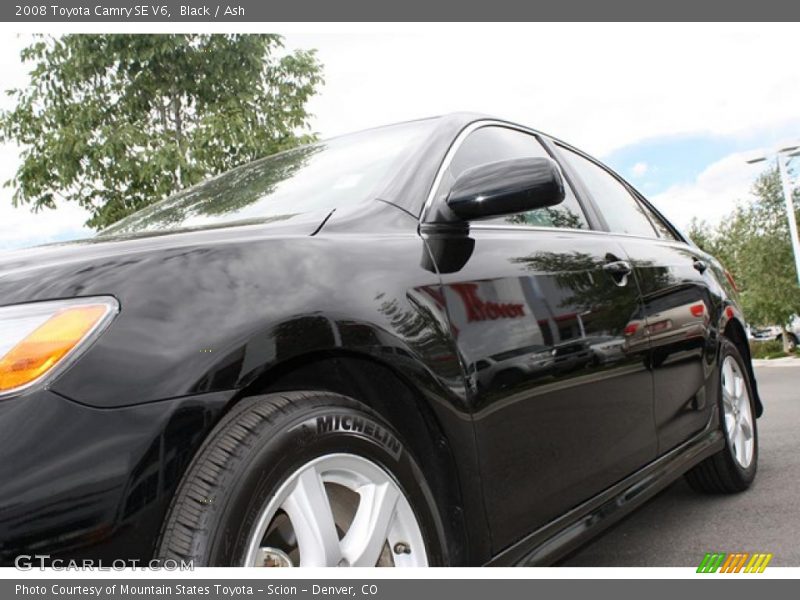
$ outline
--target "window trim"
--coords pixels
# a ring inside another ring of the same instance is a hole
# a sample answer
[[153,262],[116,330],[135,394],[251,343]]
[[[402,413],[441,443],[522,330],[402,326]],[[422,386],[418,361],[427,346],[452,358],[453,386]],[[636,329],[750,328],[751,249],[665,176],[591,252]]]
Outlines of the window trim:
[[[606,232],[610,234],[645,239],[651,239],[683,243],[687,243],[684,237],[675,226],[642,195],[639,191],[612,169],[588,154],[560,140],[553,140],[554,145],[559,149],[572,152],[594,164],[615,179],[631,196],[634,202],[643,206],[646,219],[653,229],[655,236],[653,237],[611,231],[610,226],[597,206],[591,191],[584,183],[583,187],[585,192],[597,212]],[[662,237],[648,212],[652,212],[667,228],[675,236],[675,240]],[[565,158],[561,157],[563,161],[567,162]],[[576,177],[580,178],[580,175],[576,173]]]
[[[590,155],[563,141],[528,127],[511,122],[488,118],[474,121],[463,127],[453,140],[440,163],[419,215],[418,221],[420,226],[426,226],[445,174],[458,150],[468,136],[478,129],[485,127],[500,127],[514,130],[533,136],[545,149],[550,156],[559,166],[564,177],[571,188],[588,224],[588,229],[557,228],[527,225],[507,225],[476,222],[469,227],[484,229],[507,229],[541,231],[564,231],[576,233],[595,233],[674,243],[693,246],[679,230],[635,188],[612,169]],[[674,235],[676,239],[662,238],[648,214],[644,213],[654,231],[655,237],[649,237],[612,231],[595,201],[590,190],[579,175],[566,160],[563,155],[563,150],[571,151],[591,162],[607,172],[623,186],[632,196],[634,200],[656,215]]]
[[[632,185],[628,184],[630,190],[641,204],[651,213],[657,217],[661,222],[673,235],[674,239],[663,238],[659,234],[658,239],[666,241],[688,243],[683,235],[659,210],[655,208],[653,204],[639,192]],[[657,235],[659,233],[657,229],[656,231]]]
[[[552,141],[543,134],[534,130],[514,123],[493,119],[481,119],[471,123],[460,131],[448,149],[439,167],[420,214],[419,222],[421,226],[427,223],[443,181],[444,175],[449,168],[455,156],[467,137],[479,129],[487,127],[496,127],[514,130],[532,137],[541,144],[545,151],[558,166],[571,189],[589,229],[576,229],[518,225],[509,225],[508,227],[514,229],[548,230],[582,232],[591,231],[602,231],[601,227],[603,223],[598,220],[596,208],[593,203],[587,206],[584,194],[584,186],[579,187],[575,185],[575,177],[571,170],[568,173],[564,167],[564,162],[555,153],[552,147]],[[482,227],[477,223],[470,223],[470,227]],[[507,227],[499,224],[498,227]]]

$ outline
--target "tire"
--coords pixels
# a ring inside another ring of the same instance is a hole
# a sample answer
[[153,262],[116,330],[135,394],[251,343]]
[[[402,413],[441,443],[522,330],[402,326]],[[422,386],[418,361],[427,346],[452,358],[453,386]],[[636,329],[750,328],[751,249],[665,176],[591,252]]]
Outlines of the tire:
[[[719,368],[720,385],[719,400],[720,426],[725,438],[725,447],[717,453],[701,462],[686,474],[686,478],[692,488],[698,492],[716,494],[729,494],[743,491],[751,485],[756,475],[758,458],[758,435],[755,414],[753,387],[743,360],[736,346],[727,339],[723,339],[720,355]],[[729,403],[727,399],[737,395],[725,392],[726,382],[738,378],[741,383],[741,388],[746,394],[746,398],[739,397],[738,402]],[[749,411],[750,437],[751,445],[748,449],[745,421],[748,417],[746,411]],[[731,415],[731,410],[725,407],[738,404],[735,415]],[[742,436],[737,437],[735,432],[740,432]],[[726,365],[730,365],[731,369],[726,369]]]
[[375,412],[348,397],[325,392],[287,392],[243,399],[226,414],[201,447],[178,488],[162,530],[157,553],[161,559],[192,560],[196,566],[368,566],[382,565],[407,566],[443,565],[447,563],[442,524],[434,500],[419,465],[394,429]]

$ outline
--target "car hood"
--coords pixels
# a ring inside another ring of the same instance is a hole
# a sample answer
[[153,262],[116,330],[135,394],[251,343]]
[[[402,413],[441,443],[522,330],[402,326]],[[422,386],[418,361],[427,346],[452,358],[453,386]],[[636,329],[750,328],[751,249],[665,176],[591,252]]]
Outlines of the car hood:
[[[58,298],[62,293],[57,284],[59,272],[79,273],[82,269],[87,272],[100,266],[109,267],[118,266],[143,254],[170,251],[178,251],[182,248],[210,247],[276,237],[306,237],[316,232],[329,213],[308,213],[289,218],[244,225],[231,225],[189,230],[147,232],[113,236],[103,236],[4,252],[0,252],[0,305],[49,297]],[[43,277],[50,281],[49,292],[40,291],[31,295],[23,295],[20,286],[36,281],[41,282]]]

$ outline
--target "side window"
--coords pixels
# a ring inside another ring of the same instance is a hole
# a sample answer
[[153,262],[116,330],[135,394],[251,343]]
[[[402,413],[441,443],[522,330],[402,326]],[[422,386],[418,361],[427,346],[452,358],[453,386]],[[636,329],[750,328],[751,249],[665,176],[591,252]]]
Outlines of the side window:
[[[476,130],[466,138],[454,156],[443,179],[443,189],[448,189],[462,172],[470,168],[483,164],[510,159],[524,158],[551,157],[535,136],[510,128],[495,126],[487,126]],[[565,200],[558,205],[506,216],[482,220],[482,222],[512,225],[588,229],[586,220],[573,192],[565,180]]]
[[609,226],[612,232],[655,238],[657,234],[646,213],[645,209],[625,187],[622,183],[606,170],[597,164],[566,148],[559,146],[563,157],[575,171],[588,188],[596,204]]

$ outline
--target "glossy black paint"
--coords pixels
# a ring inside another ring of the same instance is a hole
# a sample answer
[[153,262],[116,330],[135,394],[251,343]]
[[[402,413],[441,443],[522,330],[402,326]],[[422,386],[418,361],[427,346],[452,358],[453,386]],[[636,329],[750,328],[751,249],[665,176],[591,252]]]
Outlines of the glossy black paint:
[[[55,382],[0,402],[0,563],[8,565],[19,552],[112,559],[150,557],[173,490],[202,440],[230,405],[248,394],[297,388],[337,390],[369,404],[392,422],[421,460],[447,524],[457,564],[529,561],[532,551],[588,516],[604,525],[620,515],[603,504],[622,490],[620,482],[648,481],[649,490],[666,484],[705,456],[687,441],[707,433],[715,441],[716,360],[720,335],[738,331],[744,321],[717,262],[685,243],[608,235],[574,173],[560,165],[593,230],[427,222],[424,207],[441,164],[460,132],[481,118],[472,114],[442,117],[421,150],[400,167],[375,200],[357,207],[305,214],[264,224],[86,241],[0,255],[0,305],[105,294],[118,298],[122,310],[106,332]],[[640,494],[623,503],[626,509],[647,496]],[[701,273],[694,265],[699,259],[709,266]]]
[[504,160],[474,167],[462,173],[453,185],[447,198],[447,206],[454,214],[457,220],[466,221],[496,216],[509,215],[539,208],[553,206],[563,201],[565,196],[564,185],[556,165],[552,160],[544,158]]
[[546,566],[554,564],[658,493],[693,466],[724,447],[723,433],[710,421],[706,429],[640,470],[566,513],[502,552],[490,562],[490,566],[522,565],[527,566]]
[[516,228],[473,226],[469,235],[476,244],[470,260],[456,273],[443,275],[443,294],[473,397],[473,416],[483,477],[485,499],[495,550],[500,550],[572,507],[593,496],[655,458],[657,450],[653,421],[653,381],[647,365],[647,347],[627,348],[626,330],[631,316],[639,310],[639,296],[634,284],[621,286],[602,267],[624,254],[618,243],[605,235],[555,230],[532,231]]
[[[162,405],[164,401],[220,392],[235,398],[265,390],[305,364],[337,357],[377,362],[403,381],[440,421],[446,440],[459,440],[451,447],[461,480],[478,486],[473,444],[461,371],[449,337],[446,317],[429,298],[440,280],[425,264],[429,262],[425,244],[416,231],[416,220],[389,204],[376,203],[367,209],[369,232],[354,232],[344,213],[340,220],[352,233],[310,236],[316,223],[301,236],[292,231],[279,236],[270,228],[231,228],[34,251],[30,271],[19,258],[0,281],[3,298],[11,302],[98,294],[101,288],[118,298],[122,308],[116,320],[79,361],[52,384],[51,390],[73,402],[114,412],[122,407]],[[16,434],[0,441],[0,454],[9,455],[4,446],[20,436],[30,445],[37,441],[16,429]],[[152,549],[152,538],[145,548],[130,544],[121,556],[138,556]],[[82,511],[79,504],[65,503],[63,509],[78,519]],[[121,439],[120,428],[100,427],[104,435]],[[95,515],[93,526],[119,527]],[[91,446],[85,449],[88,469],[95,461]],[[110,502],[107,514],[119,514]],[[438,451],[450,451],[450,445],[441,444]],[[58,263],[53,257],[60,254],[68,258]],[[76,493],[80,490],[80,477],[75,477]],[[13,401],[25,404],[26,395]],[[447,471],[455,478],[455,465]]]
[[716,354],[723,304],[720,290],[712,277],[699,273],[693,266],[697,253],[685,244],[670,242],[652,242],[630,237],[622,242],[634,265],[643,299],[643,318],[634,337],[642,343],[648,342],[655,391],[654,408],[660,455],[669,450],[704,428],[715,405],[713,399],[717,398]]
[[0,435],[3,459],[0,463],[0,477],[3,483],[0,499],[0,565],[9,566],[19,554],[50,554],[54,558],[137,559],[145,562],[152,557],[163,516],[182,475],[202,441],[232,397],[232,392],[216,393],[108,410],[84,406],[50,391],[37,392],[0,402]]

